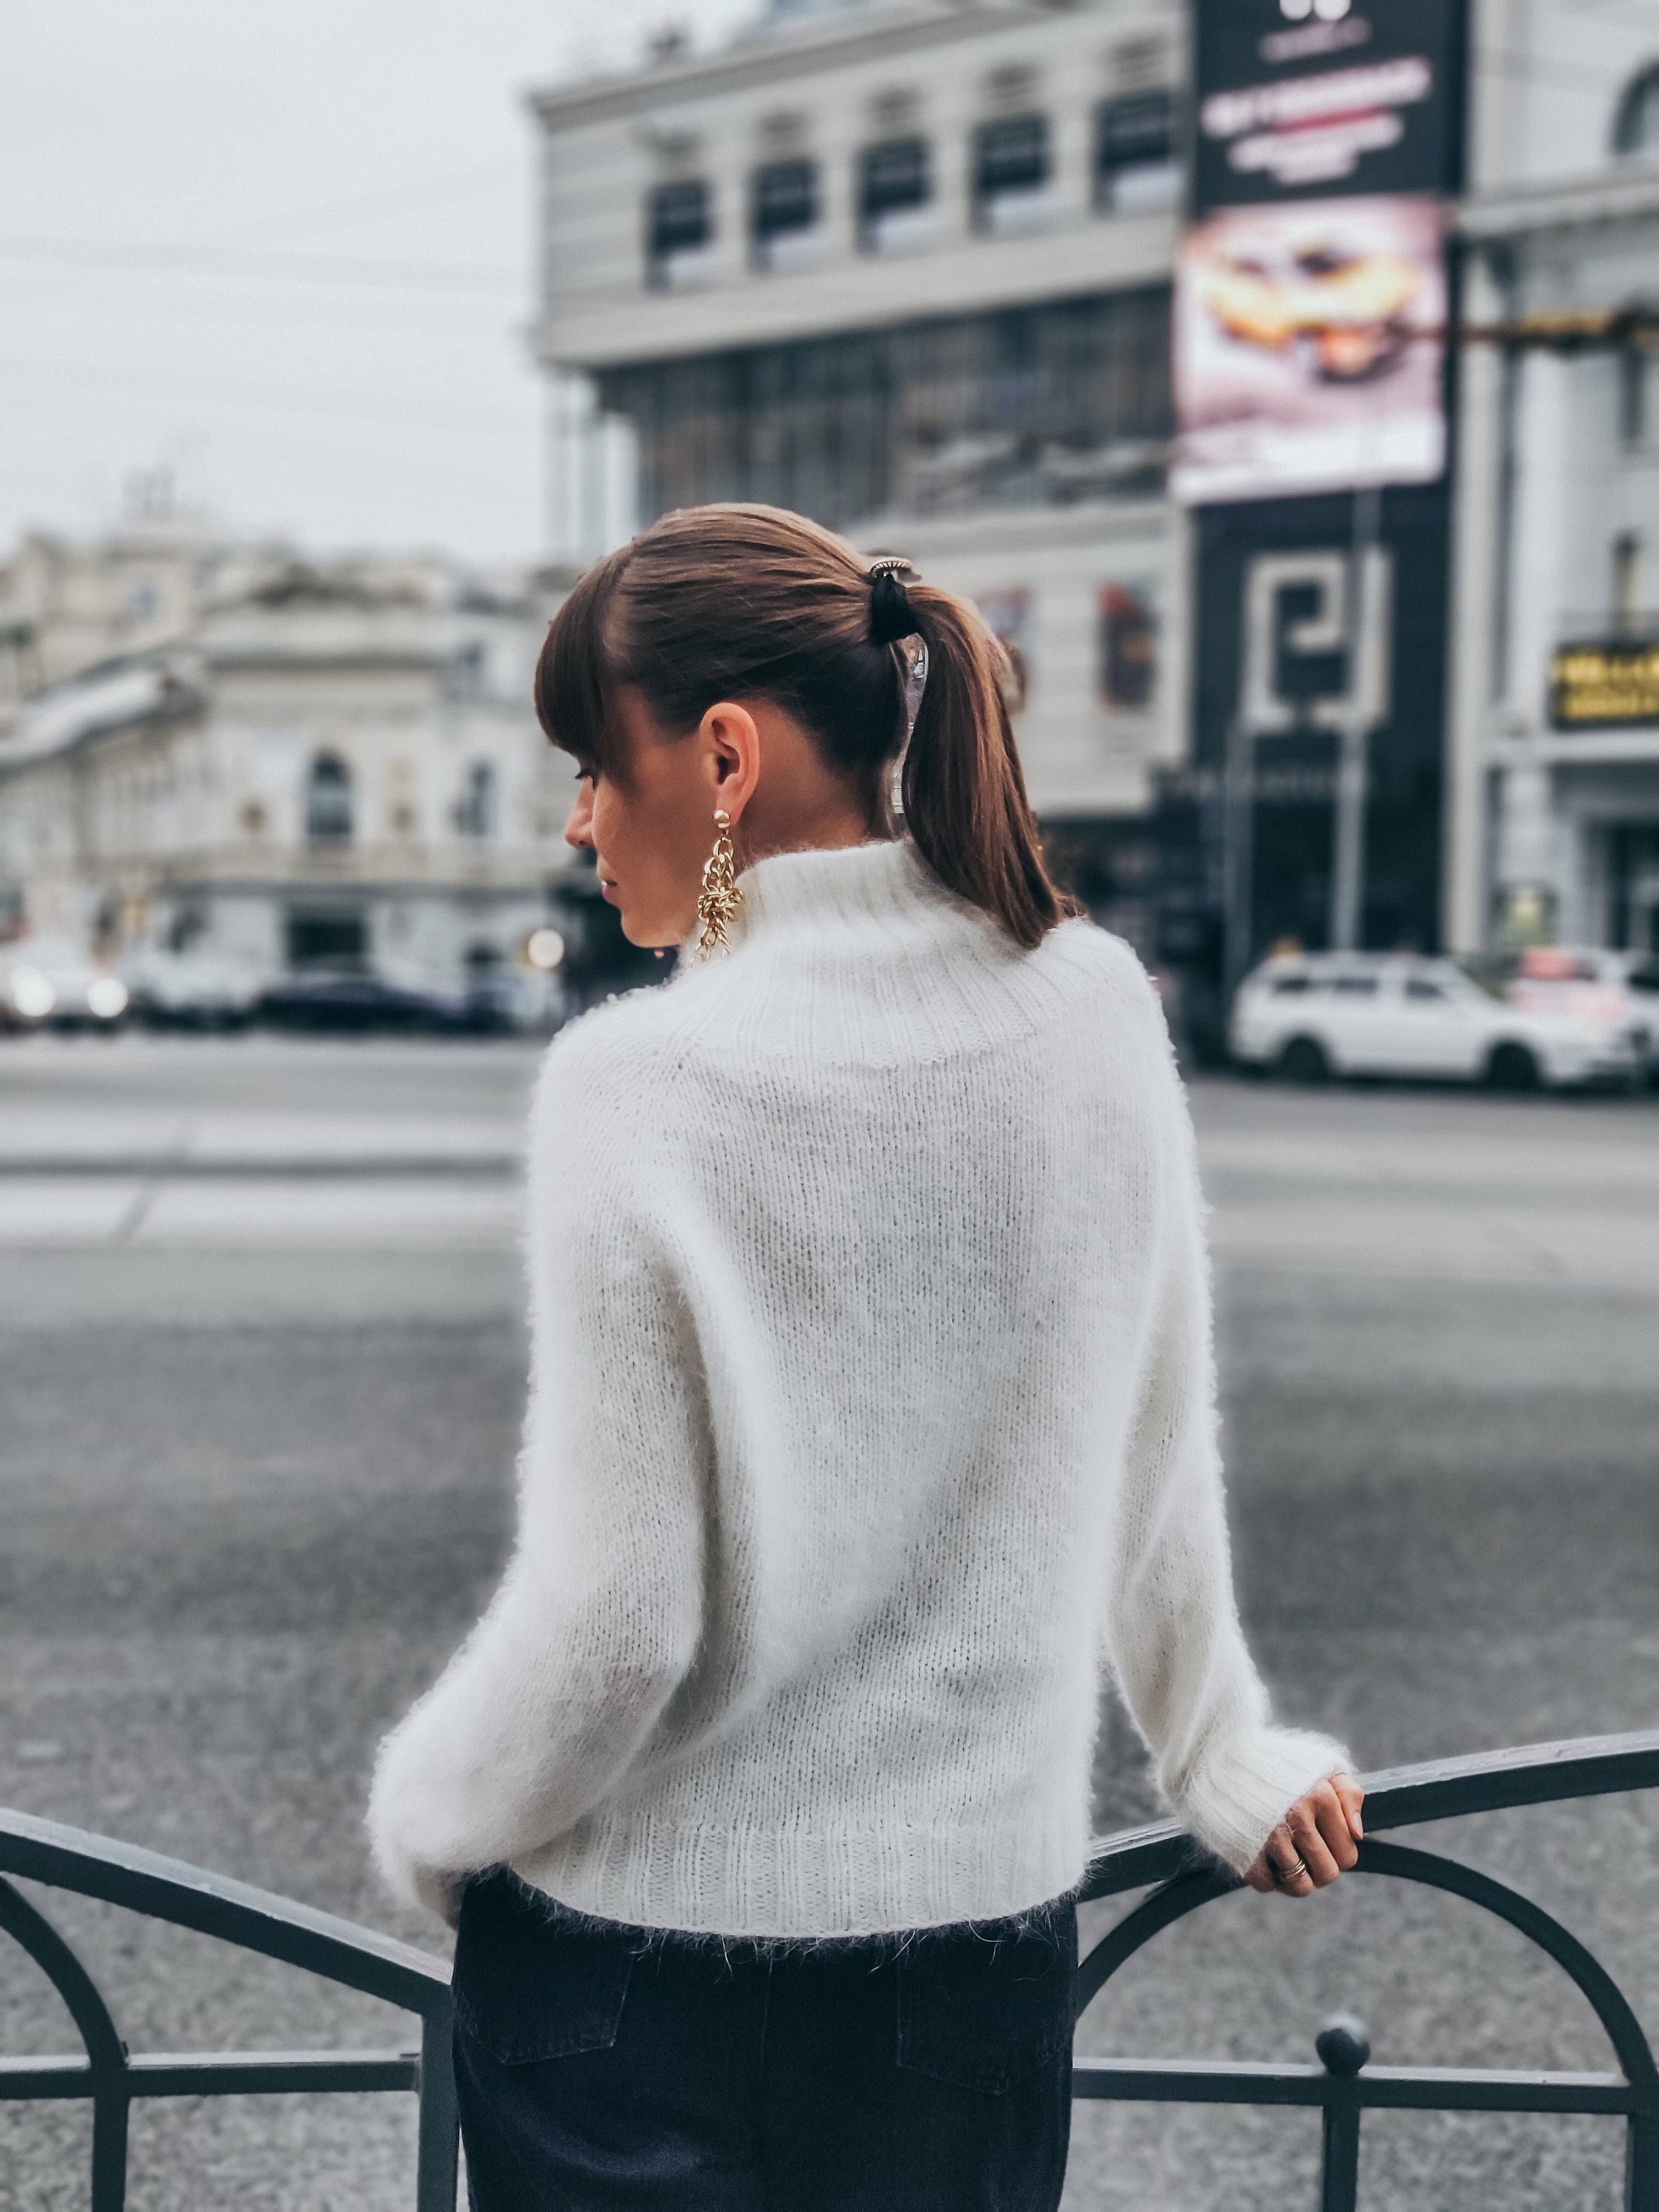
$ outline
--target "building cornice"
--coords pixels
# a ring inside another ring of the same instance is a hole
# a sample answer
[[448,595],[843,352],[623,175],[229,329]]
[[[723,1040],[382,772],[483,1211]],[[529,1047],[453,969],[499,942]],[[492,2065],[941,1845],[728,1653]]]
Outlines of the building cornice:
[[[895,513],[850,524],[843,533],[854,544],[870,552],[894,551],[914,556],[920,566],[931,558],[970,558],[980,561],[1057,547],[1080,548],[1139,541],[1161,546],[1176,526],[1176,514],[1166,499],[1127,498],[1120,500],[1091,499],[1062,506],[997,508],[981,506],[957,513],[922,516]],[[988,524],[994,525],[994,556],[988,544]]]
[[860,16],[836,16],[796,32],[775,31],[737,43],[718,53],[581,83],[533,90],[526,103],[545,127],[563,128],[670,108],[716,94],[750,89],[775,82],[791,82],[860,60],[908,55],[1006,29],[1030,29],[1075,17],[1040,4],[1002,4],[888,7]]
[[1587,228],[1659,220],[1659,162],[1633,161],[1589,176],[1550,183],[1504,188],[1467,198],[1457,210],[1456,228],[1470,242],[1496,241]]
[[429,674],[447,666],[452,656],[428,647],[413,647],[399,648],[344,647],[332,649],[274,642],[269,645],[222,646],[208,643],[203,649],[204,659],[215,673],[279,675],[319,673],[399,673]]
[[1659,726],[1641,726],[1629,728],[1585,729],[1569,732],[1546,731],[1523,737],[1495,736],[1488,741],[1487,756],[1490,765],[1506,768],[1593,769],[1659,763]]
[[30,747],[26,734],[0,740],[0,780],[9,780],[38,770],[49,770],[79,758],[94,748],[120,738],[153,735],[193,722],[204,722],[209,702],[204,691],[189,684],[176,682],[143,704],[112,713],[105,719],[89,719],[49,744]]
[[1159,212],[1095,217],[1045,233],[992,240],[975,237],[933,252],[861,258],[766,281],[670,295],[630,294],[612,305],[560,310],[535,333],[536,355],[546,365],[599,369],[727,352],[747,347],[1076,298],[1170,281],[1178,229],[1175,215]]
[[325,902],[331,896],[410,895],[434,891],[489,896],[538,895],[564,874],[564,863],[556,852],[532,846],[503,847],[484,856],[420,844],[406,848],[367,844],[323,858],[304,848],[242,843],[201,848],[152,862],[159,881],[171,890],[207,889],[253,892],[308,893]]

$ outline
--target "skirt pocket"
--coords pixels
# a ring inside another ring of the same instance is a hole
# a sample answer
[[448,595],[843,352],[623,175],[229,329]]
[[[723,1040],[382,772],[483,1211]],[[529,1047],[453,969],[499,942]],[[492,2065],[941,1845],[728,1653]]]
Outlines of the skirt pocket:
[[452,1979],[457,2027],[498,2062],[507,2064],[532,2063],[609,2048],[617,2040],[633,1964],[629,1933],[527,1893],[510,1873],[498,1869],[469,1882],[463,1899]]
[[906,1947],[897,1961],[897,2064],[905,2069],[993,2095],[1000,2095],[1069,2046],[1073,2033],[1076,1990],[1077,1946],[1075,1905],[1066,1899],[1014,1921],[923,1935]]

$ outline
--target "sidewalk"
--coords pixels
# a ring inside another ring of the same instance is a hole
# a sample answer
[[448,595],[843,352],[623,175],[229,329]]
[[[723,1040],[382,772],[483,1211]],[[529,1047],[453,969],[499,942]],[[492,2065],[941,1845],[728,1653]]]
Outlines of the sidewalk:
[[[379,1055],[325,1062],[267,1057],[240,1063],[249,1079],[237,1097],[189,1104],[161,1096],[0,1097],[0,1249],[149,1249],[337,1253],[512,1252],[520,1229],[521,1094],[501,1113],[475,1110],[495,1094],[471,1091],[447,1112],[430,1110],[435,1065]],[[1240,1277],[1265,1273],[1478,1285],[1515,1283],[1653,1296],[1659,1284],[1659,1108],[1595,1111],[1543,1100],[1501,1106],[1424,1094],[1295,1094],[1217,1082],[1194,1086],[1194,1099],[1212,1249],[1218,1269]],[[339,1084],[348,1105],[338,1110],[292,1093],[301,1074]],[[182,1084],[210,1066],[180,1057],[167,1079]],[[503,1108],[524,1072],[502,1064]]]
[[0,1104],[0,1176],[306,1177],[414,1176],[514,1176],[519,1172],[522,1125],[514,1118],[351,1115],[285,1110],[258,1112],[219,1108],[197,1112],[170,1108],[99,1107],[57,1110]]
[[518,1231],[520,1123],[506,1118],[211,1109],[201,1112],[111,1106],[52,1111],[0,1106],[0,1249],[127,1245],[204,1248],[504,1248]]

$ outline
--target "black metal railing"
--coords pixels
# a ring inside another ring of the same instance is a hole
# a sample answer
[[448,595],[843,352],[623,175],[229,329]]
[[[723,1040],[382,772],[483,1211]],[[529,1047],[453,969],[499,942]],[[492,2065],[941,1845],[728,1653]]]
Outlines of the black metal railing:
[[[1361,2023],[1345,2017],[1328,2021],[1315,2040],[1319,2065],[1077,2057],[1073,2079],[1075,2096],[1113,2100],[1316,2106],[1324,2118],[1320,2212],[1354,2212],[1358,2197],[1360,2117],[1366,2109],[1623,2116],[1626,2124],[1626,2212],[1659,2212],[1659,2075],[1649,2043],[1626,1997],[1584,1944],[1533,1902],[1490,1877],[1437,1855],[1376,1840],[1377,1832],[1506,1808],[1659,1787],[1659,1731],[1534,1747],[1384,1771],[1366,1778],[1365,1840],[1355,1871],[1413,1881],[1455,1894],[1507,1922],[1564,1968],[1594,2008],[1618,2059],[1619,2072],[1557,2072],[1419,2067],[1370,2067],[1370,2045]],[[1080,1895],[1089,1900],[1157,1885],[1079,1963],[1079,2014],[1127,1961],[1163,1929],[1242,1886],[1230,1872],[1196,1859],[1192,1844],[1171,1823],[1112,1838],[1097,1851]]]
[[[163,1857],[21,1814],[0,1812],[0,1872],[95,1898],[221,1939],[386,2001],[421,2017],[419,2050],[129,2054],[92,1977],[44,1913],[0,1877],[0,1923],[44,1969],[64,2000],[85,2044],[82,2056],[0,2058],[0,2100],[85,2099],[94,2105],[91,2212],[120,2212],[125,2197],[127,2111],[135,2098],[315,2091],[406,2091],[420,2098],[416,2212],[454,2212],[458,2158],[447,1963],[442,1960],[326,1914]],[[1316,2106],[1323,2118],[1321,2212],[1355,2212],[1361,2114],[1367,2109],[1622,2116],[1627,2129],[1626,2212],[1659,2212],[1659,2076],[1648,2041],[1626,1997],[1582,1942],[1535,1904],[1492,1878],[1437,1855],[1376,1839],[1379,1832],[1476,1813],[1659,1786],[1659,1731],[1535,1747],[1390,1771],[1369,1777],[1358,1872],[1414,1881],[1452,1893],[1507,1922],[1560,1966],[1589,2002],[1607,2035],[1620,2070],[1591,2073],[1371,2066],[1364,2028],[1348,2017],[1328,2021],[1315,2039],[1318,2065],[1078,2057],[1074,2094],[1103,2100]],[[1241,1886],[1168,1822],[1109,1838],[1097,1847],[1080,1895],[1092,1900],[1149,1887],[1152,1892],[1079,1962],[1079,2014],[1127,1961],[1162,1929]]]
[[65,2003],[85,2045],[82,2056],[0,2057],[0,2100],[90,2099],[93,2109],[91,2212],[121,2212],[126,2197],[128,2110],[136,2099],[269,2093],[411,2090],[419,2098],[416,2212],[455,2212],[458,2131],[452,2062],[449,1966],[446,1960],[328,1914],[163,1856],[21,1814],[0,1811],[0,1872],[100,1899],[258,1953],[419,2015],[422,2026],[418,2049],[130,2054],[100,1990],[58,1929],[11,1881],[0,1878],[0,1925],[37,1961]]

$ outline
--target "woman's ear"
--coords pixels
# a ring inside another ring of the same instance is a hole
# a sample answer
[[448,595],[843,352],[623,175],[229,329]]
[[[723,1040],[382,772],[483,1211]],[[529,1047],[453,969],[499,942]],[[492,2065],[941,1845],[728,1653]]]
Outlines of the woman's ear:
[[761,759],[761,738],[753,715],[743,705],[724,700],[710,707],[702,716],[697,734],[713,794],[712,805],[726,811],[735,826],[750,800],[758,781]]

